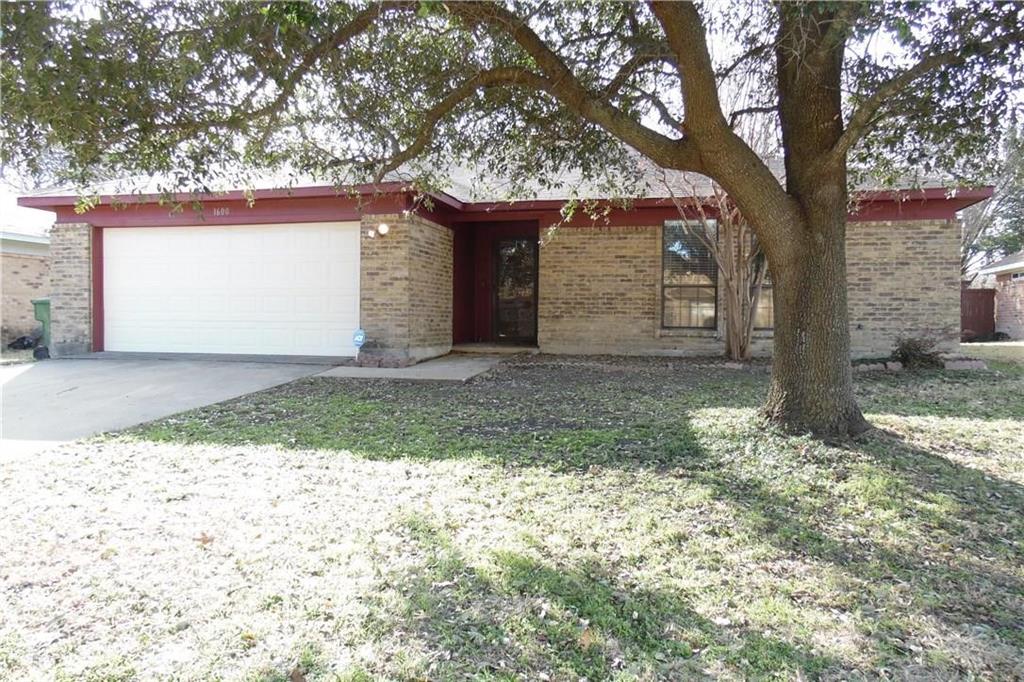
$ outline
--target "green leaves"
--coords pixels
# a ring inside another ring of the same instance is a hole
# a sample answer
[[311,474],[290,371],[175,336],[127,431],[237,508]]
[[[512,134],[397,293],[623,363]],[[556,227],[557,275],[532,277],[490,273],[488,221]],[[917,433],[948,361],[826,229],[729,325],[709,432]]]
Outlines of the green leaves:
[[[430,142],[404,171],[435,183],[452,164],[469,166],[477,179],[512,178],[502,189],[509,197],[557,185],[601,182],[611,195],[634,193],[636,158],[608,129],[580,118],[564,97],[518,83],[481,88],[437,121],[426,114],[454,90],[485,70],[501,67],[540,72],[539,65],[501,25],[482,26],[462,19],[440,0],[385,5],[318,2],[224,3],[205,0],[184,4],[161,0],[147,3],[102,3],[96,12],[71,3],[3,3],[2,10],[0,160],[9,171],[46,180],[82,183],[120,176],[177,172],[173,183],[196,187],[219,179],[237,185],[246,176],[277,174],[341,183],[370,179],[385,162],[426,133]],[[1018,82],[1024,61],[1019,40],[998,51],[985,50],[986,40],[1014,34],[1024,22],[1019,4],[863,3],[851,12],[842,88],[849,106],[871,96],[882,84],[919,59],[949,50],[962,50],[963,60],[928,73],[887,101],[853,158],[862,166],[896,177],[911,167],[977,179],[990,166],[991,130],[1022,104]],[[678,137],[684,116],[678,71],[671,57],[649,58],[664,50],[666,33],[644,5],[629,3],[539,3],[518,1],[507,4],[558,56],[588,93],[603,93],[614,78],[618,89],[606,98],[623,119],[633,119],[668,137]],[[773,6],[705,5],[701,9],[718,72],[720,96],[727,110],[778,103],[773,42],[781,11],[825,17],[832,4]],[[761,124],[740,130],[758,150],[775,148],[751,137],[760,129],[774,138],[775,113],[755,114]]]

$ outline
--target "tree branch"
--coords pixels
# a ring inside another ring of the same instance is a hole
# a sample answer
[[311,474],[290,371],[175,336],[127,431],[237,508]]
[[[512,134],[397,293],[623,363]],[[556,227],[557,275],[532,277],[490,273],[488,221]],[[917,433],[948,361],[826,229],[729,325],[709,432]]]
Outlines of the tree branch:
[[661,53],[641,53],[635,54],[625,63],[620,68],[615,75],[603,89],[601,94],[607,97],[614,97],[621,89],[628,79],[634,75],[642,68],[647,65],[666,59],[669,55],[663,52]]
[[453,90],[425,114],[416,136],[412,143],[381,164],[375,174],[374,182],[380,182],[386,174],[398,168],[424,151],[432,141],[436,125],[460,104],[482,88],[502,86],[522,86],[551,93],[554,88],[552,83],[536,73],[518,67],[506,67],[486,70],[481,72],[464,82]]
[[718,95],[717,84],[706,40],[706,32],[696,7],[691,2],[672,2],[656,1],[650,3],[651,9],[664,30],[669,46],[673,52],[681,78],[685,115],[685,124],[688,130],[721,130],[727,127]]
[[824,55],[839,46],[846,38],[850,29],[864,11],[863,5],[855,2],[840,3],[839,9],[829,23],[828,27],[817,48],[819,54]]
[[322,58],[332,51],[339,48],[367,29],[381,14],[390,9],[411,9],[416,7],[416,1],[392,1],[373,4],[359,12],[347,23],[339,27],[330,35],[319,42],[303,56],[297,67],[283,81],[277,83],[280,90],[275,98],[260,108],[247,113],[249,117],[260,117],[277,112],[289,101],[304,78]]
[[730,76],[732,72],[749,59],[766,51],[773,49],[774,43],[763,43],[750,48],[740,55],[730,64],[716,73],[716,77],[721,80]]
[[839,163],[854,145],[883,117],[876,115],[889,99],[897,95],[911,85],[914,81],[930,72],[942,67],[964,62],[971,57],[990,53],[1024,37],[1021,33],[1016,32],[975,45],[970,52],[965,51],[964,46],[925,57],[909,68],[885,82],[869,97],[862,102],[853,112],[845,129],[826,158],[825,164]]
[[453,3],[448,7],[452,13],[467,21],[486,25],[508,35],[535,61],[541,73],[549,84],[546,90],[567,108],[583,118],[598,125],[623,142],[635,148],[663,167],[699,171],[703,168],[697,149],[688,138],[674,139],[648,128],[624,113],[605,98],[587,89],[575,76],[559,56],[522,19],[498,4],[491,2]]
[[763,106],[752,106],[733,111],[730,115],[728,124],[730,128],[734,128],[737,120],[742,116],[755,113],[771,113],[777,111],[777,105],[765,105]]
[[667,126],[684,134],[687,132],[682,122],[677,119],[672,115],[664,101],[652,94],[635,86],[629,85],[636,96],[651,104],[658,113],[660,118]]

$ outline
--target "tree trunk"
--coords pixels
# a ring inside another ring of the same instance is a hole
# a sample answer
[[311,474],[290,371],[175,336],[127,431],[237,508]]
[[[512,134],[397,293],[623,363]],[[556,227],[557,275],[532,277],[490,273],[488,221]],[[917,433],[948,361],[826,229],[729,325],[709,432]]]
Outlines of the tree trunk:
[[772,379],[764,411],[767,417],[790,431],[807,432],[826,438],[841,438],[858,434],[870,428],[856,403],[853,392],[846,294],[845,220],[823,225],[813,225],[810,230],[819,238],[809,239],[799,247],[799,257],[793,260],[795,267],[773,270],[773,283],[775,322]]
[[841,97],[843,40],[834,40],[830,30],[837,6],[824,5],[811,7],[785,5],[780,9],[781,23],[777,48],[779,111],[785,155],[787,192],[799,205],[800,218],[796,237],[780,257],[779,250],[767,251],[773,279],[775,324],[772,381],[764,411],[769,418],[790,430],[809,432],[825,438],[853,436],[870,428],[857,405],[853,393],[848,316],[845,247],[847,207],[846,159],[826,161],[843,132]]

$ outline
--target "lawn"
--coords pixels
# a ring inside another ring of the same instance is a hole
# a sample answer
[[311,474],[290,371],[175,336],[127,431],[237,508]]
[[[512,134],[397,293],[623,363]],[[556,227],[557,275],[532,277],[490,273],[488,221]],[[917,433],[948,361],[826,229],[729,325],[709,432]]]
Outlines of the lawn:
[[742,371],[698,360],[519,357],[467,385],[310,379],[65,448],[0,470],[0,587],[0,677],[123,680],[139,678],[281,680],[456,679],[630,680],[817,678],[1016,679],[1024,673],[1024,365],[992,362],[990,371],[858,374],[860,404],[879,429],[858,442],[831,445],[766,429],[755,415],[768,378],[764,366]]
[[1024,363],[1024,341],[1005,341],[1001,342],[968,343],[960,344],[960,349],[963,354],[986,360],[993,360],[1009,362]]
[[21,350],[8,349],[4,344],[0,349],[0,365],[19,364],[34,361],[33,349]]

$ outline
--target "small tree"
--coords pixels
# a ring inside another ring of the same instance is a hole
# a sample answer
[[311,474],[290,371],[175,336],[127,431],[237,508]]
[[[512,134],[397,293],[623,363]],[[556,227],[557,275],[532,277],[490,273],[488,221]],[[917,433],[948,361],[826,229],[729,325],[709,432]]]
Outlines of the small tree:
[[713,183],[710,197],[703,192],[692,182],[686,182],[688,191],[685,199],[675,192],[666,174],[663,181],[687,231],[706,247],[716,263],[723,288],[723,306],[725,314],[725,353],[728,358],[739,361],[749,360],[752,353],[752,340],[759,300],[767,275],[767,262],[751,227],[736,205],[719,185]]
[[967,209],[962,213],[961,247],[961,273],[964,280],[973,281],[980,267],[1000,257],[1024,249],[1024,127],[1010,125],[1006,131],[1001,150],[999,170],[994,179],[993,197]]

